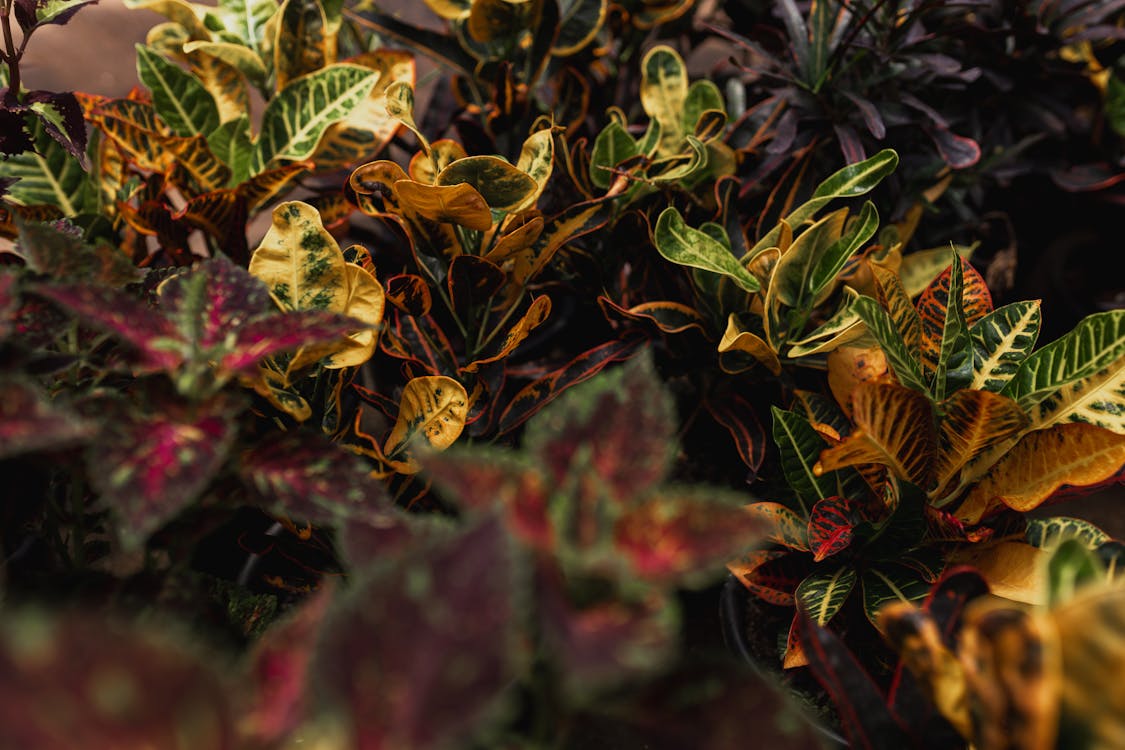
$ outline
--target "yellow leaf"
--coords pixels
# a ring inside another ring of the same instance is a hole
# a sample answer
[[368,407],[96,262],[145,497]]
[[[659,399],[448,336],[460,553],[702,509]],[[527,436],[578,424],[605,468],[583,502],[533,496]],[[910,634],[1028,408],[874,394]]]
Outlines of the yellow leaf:
[[430,155],[423,152],[416,152],[409,162],[408,171],[411,180],[426,184],[434,184],[437,174],[446,167],[458,160],[467,158],[468,154],[459,142],[449,139],[441,139],[432,143]]
[[862,383],[852,393],[853,419],[857,428],[839,445],[824,450],[813,470],[819,475],[842,467],[874,463],[887,466],[898,476],[925,488],[930,482],[936,437],[931,406],[928,398],[915,390],[891,383]]
[[728,325],[718,346],[719,354],[732,351],[739,351],[748,354],[767,368],[772,374],[777,375],[781,373],[781,363],[776,353],[765,340],[751,332],[741,330],[736,320],[736,315],[732,313],[728,318]]
[[440,451],[446,449],[455,442],[464,428],[468,402],[468,396],[463,386],[454,379],[443,376],[425,376],[411,379],[405,386],[401,397],[398,418],[384,445],[383,453],[389,460],[402,459],[402,473],[416,473],[420,468],[416,461],[405,454],[412,441],[421,440],[431,448]]
[[289,201],[274,208],[272,225],[251,258],[248,271],[266,284],[274,298],[284,310],[314,310],[341,311],[347,294],[346,264],[337,242],[323,227],[319,213],[314,207],[299,201]]
[[507,333],[504,340],[497,353],[491,356],[475,360],[462,369],[467,372],[476,372],[482,365],[497,361],[509,355],[522,341],[526,339],[530,332],[544,321],[549,315],[551,308],[550,298],[544,295],[536,298],[518,322]]
[[467,183],[445,186],[428,185],[410,180],[400,180],[394,184],[394,190],[402,206],[431,221],[455,223],[479,231],[485,231],[492,227],[492,217],[487,203],[477,190]]
[[939,496],[943,487],[955,478],[962,467],[974,457],[1020,433],[1028,424],[1028,417],[1013,399],[992,392],[976,390],[962,390],[956,392],[941,405],[943,415],[939,428],[939,447],[936,470],[936,488]]
[[828,354],[827,361],[829,387],[838,404],[849,417],[852,413],[852,393],[863,382],[889,382],[893,380],[885,354],[878,345],[865,345],[862,340],[854,345],[841,346]]
[[807,523],[791,509],[779,503],[773,502],[756,502],[745,506],[748,513],[761,521],[766,532],[766,540],[789,548],[804,551],[809,551]]
[[968,565],[976,569],[988,582],[990,591],[997,596],[1016,601],[1031,604],[1046,604],[1047,592],[1042,570],[1048,552],[1022,542],[1003,541],[993,544],[980,544],[967,546],[951,555],[948,567],[955,565]]
[[374,353],[383,316],[385,304],[385,295],[383,287],[368,271],[357,265],[348,263],[346,267],[348,282],[348,293],[341,312],[365,323],[369,326],[351,334],[335,347],[324,366],[329,369],[357,366],[367,361]]
[[1033,432],[1023,437],[988,473],[970,492],[955,514],[963,520],[974,524],[991,511],[1004,505],[1019,511],[1033,510],[1063,485],[1086,486],[1108,480],[1125,468],[1125,436],[1096,426],[1082,423],[1068,423]]

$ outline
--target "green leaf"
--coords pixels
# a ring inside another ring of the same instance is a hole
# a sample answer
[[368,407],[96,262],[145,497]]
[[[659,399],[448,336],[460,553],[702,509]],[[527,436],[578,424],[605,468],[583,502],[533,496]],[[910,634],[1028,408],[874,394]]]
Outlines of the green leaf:
[[688,94],[688,74],[683,60],[675,50],[665,45],[658,45],[649,50],[642,61],[642,80],[640,92],[641,103],[646,113],[659,127],[660,139],[656,154],[664,156],[679,152],[686,131],[682,126],[685,100]]
[[253,173],[258,174],[277,160],[302,160],[312,154],[325,130],[332,124],[344,118],[365,99],[376,81],[379,73],[364,67],[345,64],[333,65],[293,81],[268,104],[262,118],[262,131],[254,153]]
[[830,352],[839,347],[863,335],[866,331],[862,321],[853,308],[853,303],[860,295],[850,287],[845,286],[842,303],[832,317],[807,335],[798,340],[793,340],[787,356],[794,358]]
[[809,220],[826,205],[835,199],[856,197],[867,193],[879,184],[884,178],[895,170],[899,161],[897,153],[891,149],[884,149],[865,160],[845,167],[832,175],[819,185],[811,200],[796,209],[784,218],[796,230],[800,225]]
[[821,453],[827,446],[824,440],[812,427],[806,418],[799,414],[771,407],[773,420],[772,433],[780,454],[780,462],[789,487],[795,492],[806,517],[815,503],[836,494],[835,478],[829,473],[818,476],[813,469]]
[[684,133],[693,132],[704,112],[716,110],[725,114],[726,110],[723,96],[718,87],[712,81],[705,79],[694,81],[690,86],[683,107],[681,128]]
[[[1073,404],[1060,404],[1057,399],[1062,389],[1090,378],[1107,379],[1100,373],[1110,367],[1109,380],[1113,379],[1125,365],[1125,310],[1114,310],[1088,316],[1077,324],[1074,329],[1026,358],[1002,392],[1019,402],[1020,406],[1033,415],[1033,420],[1037,423],[1065,421]],[[1069,412],[1062,415],[1058,414],[1060,406]]]
[[219,0],[217,11],[225,29],[236,36],[248,47],[256,49],[264,37],[266,24],[277,11],[278,6],[275,0]]
[[863,206],[859,215],[849,225],[845,234],[828,247],[811,265],[808,276],[808,294],[818,300],[823,291],[828,290],[853,254],[873,237],[879,226],[879,216],[874,204],[867,200]]
[[883,350],[900,383],[928,395],[930,392],[918,361],[904,341],[901,334],[888,313],[873,298],[862,295],[853,304],[853,308],[866,325],[869,331]]
[[1081,540],[1072,538],[1062,541],[1052,552],[1047,564],[1048,588],[1048,606],[1058,605],[1072,598],[1081,586],[1106,580],[1106,572],[1096,553]]
[[608,0],[560,0],[559,5],[560,18],[558,24],[559,30],[552,49],[553,56],[566,56],[576,53],[588,45],[595,37],[604,24],[607,13]]
[[590,162],[590,178],[594,185],[604,189],[609,187],[615,177],[610,170],[623,161],[633,157],[640,153],[635,140],[628,133],[622,124],[614,119],[600,132],[595,140]]
[[1110,536],[1095,525],[1082,519],[1061,516],[1057,517],[1028,519],[1024,537],[1028,543],[1038,548],[1048,548],[1068,539],[1077,539],[1087,547],[1093,549],[1110,540]]
[[56,24],[61,25],[66,23],[78,10],[98,0],[49,0],[41,1],[34,3],[36,25]]
[[207,141],[212,153],[231,169],[230,185],[234,186],[245,182],[250,176],[251,161],[253,154],[253,147],[251,142],[249,118],[245,115],[237,119],[227,122],[220,126],[208,136]]
[[1034,348],[1040,330],[1041,318],[1040,302],[1035,300],[1010,303],[988,314],[970,327],[969,332],[973,349],[973,379],[969,384],[969,388],[996,392],[1001,391],[1015,374],[1019,366]]
[[524,172],[500,158],[492,156],[470,156],[455,161],[443,169],[435,178],[435,186],[450,186],[465,183],[475,188],[493,210],[503,211],[520,204],[538,188],[536,181]]
[[844,604],[854,587],[857,580],[856,568],[849,566],[842,566],[833,570],[813,574],[804,579],[797,588],[795,594],[799,608],[818,624],[822,626],[829,622]]
[[880,609],[887,604],[898,602],[917,604],[924,600],[929,593],[931,586],[919,573],[913,570],[895,565],[887,565],[880,568],[871,568],[866,571],[862,579],[863,599],[865,612],[870,622],[875,623]]
[[754,292],[760,289],[759,281],[740,264],[730,251],[705,233],[687,226],[676,209],[670,206],[664,210],[658,219],[654,232],[655,244],[661,255],[671,262],[717,273],[727,277],[745,291]]
[[60,144],[48,135],[40,120],[36,117],[32,135],[36,150],[14,155],[1,163],[3,177],[18,179],[10,188],[6,198],[24,206],[49,205],[58,207],[65,216],[71,217],[86,210],[90,201],[97,201],[92,186],[80,163]]
[[962,299],[964,284],[963,262],[959,255],[953,252],[953,260],[950,266],[951,273],[939,357],[933,380],[933,395],[936,400],[942,400],[950,393],[966,386],[972,381],[974,356]]
[[1111,71],[1106,87],[1105,100],[1105,111],[1107,120],[1115,132],[1125,138],[1125,83],[1115,71]]
[[157,114],[177,135],[187,137],[198,135],[208,136],[220,123],[220,115],[214,99],[199,80],[189,73],[165,59],[143,44],[136,45],[138,77],[151,90]]

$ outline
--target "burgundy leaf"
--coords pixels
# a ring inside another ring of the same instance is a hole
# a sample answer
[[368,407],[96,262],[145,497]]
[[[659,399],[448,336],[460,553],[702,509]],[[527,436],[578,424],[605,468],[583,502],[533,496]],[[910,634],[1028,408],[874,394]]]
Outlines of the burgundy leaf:
[[421,276],[410,274],[400,274],[387,279],[385,283],[386,301],[405,314],[415,317],[421,317],[429,314],[432,304],[432,300],[429,286]]
[[251,368],[262,359],[280,353],[294,351],[303,347],[330,343],[346,337],[350,333],[366,327],[362,322],[341,314],[318,311],[294,311],[268,316],[251,322],[237,329],[231,349],[220,361],[221,369],[230,372],[240,372]]
[[[46,91],[34,91],[26,96],[26,101],[31,109],[39,118],[46,133],[61,145],[85,170],[89,170],[89,160],[86,152],[87,140],[86,126],[81,107],[73,93],[54,93]],[[44,114],[43,110],[51,110],[51,116]]]
[[856,94],[843,90],[842,92],[846,98],[850,100],[859,110],[866,126],[871,135],[878,140],[884,139],[886,128],[882,118],[874,104],[870,101]]
[[862,161],[866,158],[865,150],[859,136],[851,126],[843,124],[837,124],[832,127],[835,132],[846,164],[853,164]]
[[493,263],[478,256],[460,255],[453,259],[450,265],[447,283],[454,311],[462,320],[467,319],[472,307],[484,304],[489,304],[492,299],[504,286],[507,277],[503,270]]
[[60,280],[73,281],[88,281],[113,287],[120,287],[140,280],[144,276],[122,252],[106,244],[93,248],[83,242],[81,230],[64,221],[50,223],[18,222],[19,232],[16,251],[25,261],[31,270]]
[[514,675],[516,611],[513,597],[515,566],[511,546],[499,520],[489,519],[455,535],[446,535],[389,564],[378,566],[355,584],[322,630],[315,671],[329,701],[347,708],[354,736],[352,746],[361,750],[404,747],[416,750],[450,746],[454,741],[467,745],[473,733],[487,722]]
[[739,455],[743,462],[750,470],[752,478],[756,477],[765,455],[767,436],[753,407],[746,399],[738,395],[726,395],[717,403],[708,397],[704,403],[710,415],[732,435]]
[[662,481],[669,467],[675,440],[675,407],[648,359],[644,358],[629,363],[620,369],[574,391],[544,412],[529,429],[525,443],[529,453],[553,483],[562,484],[572,472],[592,471],[605,485],[611,497],[623,500],[638,496]]
[[5,109],[0,109],[0,154],[8,156],[16,155],[27,152],[34,151],[35,145],[27,126],[28,124],[22,112]]
[[614,531],[615,549],[627,559],[638,578],[662,585],[705,585],[713,582],[715,574],[721,572],[725,563],[739,555],[762,538],[765,530],[761,521],[746,511],[741,498],[725,497],[712,489],[676,490],[669,488],[660,491],[626,511],[617,521]]
[[801,615],[799,621],[798,633],[812,673],[831,698],[852,747],[868,750],[893,750],[911,746],[908,736],[898,719],[889,709],[879,689],[845,645],[829,630],[820,626],[811,618]]
[[184,361],[184,355],[180,337],[172,322],[147,305],[124,292],[108,288],[85,285],[43,285],[35,288],[35,292],[74,313],[85,323],[113,334],[130,344],[141,353],[141,369],[173,371]]
[[1088,192],[1105,190],[1125,180],[1125,170],[1114,168],[1107,164],[1094,163],[1073,166],[1067,169],[1052,170],[1050,174],[1052,179],[1060,188],[1072,192]]
[[840,497],[832,497],[818,501],[810,513],[808,529],[809,544],[814,556],[814,562],[819,562],[846,549],[852,541],[854,526],[864,519],[860,508],[847,499]]
[[112,624],[80,616],[78,609],[67,617],[50,617],[38,612],[7,611],[0,627],[0,747],[42,750],[69,750],[73,748],[160,748],[164,750],[233,750],[236,746],[233,699],[220,677],[190,649],[169,634]]
[[99,0],[16,0],[16,12],[17,20],[25,34],[35,26],[44,25],[64,25],[81,9]]
[[252,706],[243,720],[242,729],[255,740],[265,745],[278,742],[303,722],[308,714],[310,699],[307,689],[316,637],[325,616],[334,591],[332,586],[325,586],[301,605],[286,621],[272,625],[254,646],[247,659],[246,670],[248,680],[255,688]]
[[330,524],[349,518],[379,520],[390,511],[391,502],[381,484],[369,476],[370,468],[362,458],[332,442],[318,432],[298,431],[273,434],[259,441],[241,456],[239,463],[239,475],[260,494],[266,507],[301,521]]
[[136,545],[199,497],[224,463],[237,431],[234,421],[238,409],[232,399],[217,398],[207,403],[188,406],[177,400],[166,398],[144,416],[124,409],[107,415],[107,428],[99,440],[89,447],[88,466],[91,482],[102,498],[117,514],[121,536],[125,544]]
[[536,587],[545,652],[555,663],[567,689],[576,697],[623,680],[656,671],[674,655],[678,637],[678,619],[672,602],[654,591],[641,601],[614,600],[579,609],[567,596],[561,576],[544,571]]
[[479,449],[472,452],[453,450],[431,454],[423,460],[423,469],[439,489],[448,494],[462,507],[479,512],[500,512],[514,535],[532,547],[550,551],[554,546],[555,536],[548,510],[550,486],[540,472],[506,453],[483,452]]
[[177,323],[183,340],[197,343],[202,349],[211,349],[223,345],[228,336],[259,316],[277,312],[277,308],[264,284],[244,269],[236,266],[223,255],[200,263],[191,269],[170,278],[160,285],[159,294],[161,308]]
[[387,561],[401,556],[414,545],[429,528],[425,522],[434,519],[430,516],[405,514],[393,509],[376,517],[356,517],[344,519],[340,524],[341,552],[349,570],[354,574],[365,569],[374,563]]
[[0,379],[0,392],[4,393],[0,401],[0,460],[22,454],[66,447],[89,438],[96,432],[94,425],[55,407],[47,397],[29,382],[12,379]]
[[947,129],[936,126],[924,126],[924,130],[930,136],[943,160],[951,167],[955,169],[964,169],[975,165],[981,157],[980,147],[974,139],[958,135]]

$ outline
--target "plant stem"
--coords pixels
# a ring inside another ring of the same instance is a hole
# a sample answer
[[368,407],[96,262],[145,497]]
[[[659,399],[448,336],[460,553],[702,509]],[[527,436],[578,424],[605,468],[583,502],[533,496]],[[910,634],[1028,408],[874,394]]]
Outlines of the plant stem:
[[0,22],[2,26],[5,45],[4,60],[8,66],[9,72],[9,81],[8,90],[11,95],[18,96],[21,86],[19,63],[22,54],[23,44],[18,51],[15,45],[11,27],[11,12],[14,0],[2,0],[2,13],[0,13]]

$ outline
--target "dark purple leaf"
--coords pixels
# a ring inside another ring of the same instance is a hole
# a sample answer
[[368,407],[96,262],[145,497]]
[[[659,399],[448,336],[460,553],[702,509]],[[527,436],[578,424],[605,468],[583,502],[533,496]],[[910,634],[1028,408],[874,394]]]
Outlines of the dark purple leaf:
[[868,100],[856,94],[844,90],[843,94],[848,99],[859,109],[868,130],[872,136],[879,140],[883,139],[886,132],[886,128],[882,118],[874,104]]
[[1089,192],[1103,190],[1125,181],[1125,169],[1116,169],[1107,164],[1095,164],[1077,165],[1064,170],[1054,170],[1050,172],[1052,180],[1061,188],[1071,192]]
[[787,154],[796,138],[798,119],[796,112],[792,109],[787,109],[778,121],[773,133],[773,137],[766,147],[766,152],[772,154]]
[[82,616],[77,608],[67,617],[52,617],[39,612],[7,611],[0,627],[0,747],[42,750],[70,750],[74,748],[160,748],[164,750],[233,750],[237,747],[234,702],[222,679],[173,633],[112,624]]
[[259,492],[266,507],[300,521],[331,524],[351,518],[376,521],[390,512],[392,505],[381,484],[369,476],[370,468],[361,457],[331,442],[320,433],[300,431],[272,435],[259,441],[239,458],[240,477]]
[[127,545],[136,545],[198,498],[222,467],[237,431],[234,419],[239,409],[237,403],[228,398],[217,398],[208,403],[186,405],[177,399],[167,397],[144,416],[124,409],[107,414],[107,427],[98,441],[90,445],[87,459],[90,480],[102,499],[116,514],[121,537]]
[[27,152],[34,151],[34,142],[27,126],[27,122],[23,113],[6,109],[0,109],[0,154],[8,156],[16,155]]
[[15,0],[17,20],[25,34],[34,27],[44,25],[64,25],[83,7],[96,3],[99,0]]
[[715,420],[731,434],[739,455],[743,462],[750,470],[752,477],[756,477],[765,455],[767,440],[766,434],[752,405],[743,396],[727,394],[717,403],[710,398],[705,399],[704,405]]
[[665,586],[709,585],[721,574],[727,562],[737,557],[762,538],[765,530],[761,520],[747,512],[740,496],[725,496],[713,489],[676,489],[669,487],[660,490],[629,509],[617,520],[614,530],[614,547],[627,560],[637,578]]
[[900,94],[900,101],[904,104],[924,114],[929,118],[933,125],[940,129],[948,129],[949,125],[948,121],[935,109],[911,94],[905,92]]
[[21,454],[63,448],[88,439],[96,432],[94,425],[55,407],[43,392],[28,382],[6,378],[0,380],[0,391],[4,395],[0,400],[0,460]]
[[858,135],[850,125],[837,124],[833,126],[842,153],[847,164],[853,164],[862,161],[866,158],[865,151],[861,141]]
[[[639,496],[663,480],[675,448],[675,407],[647,357],[634,361],[580,389],[575,390],[542,414],[528,430],[525,445],[550,482],[561,485],[571,473],[591,471],[599,478],[613,498],[626,499]],[[580,463],[574,463],[581,449]]]
[[975,140],[955,134],[952,131],[935,126],[928,126],[923,129],[930,136],[944,161],[951,167],[955,169],[963,169],[973,166],[979,161],[981,154],[980,147]]
[[567,596],[561,576],[544,571],[536,587],[545,652],[558,668],[565,688],[577,699],[594,688],[603,688],[623,680],[650,673],[658,669],[674,655],[678,637],[678,619],[673,602],[654,592],[639,601],[614,600],[579,609]]
[[488,519],[454,535],[447,534],[387,564],[378,566],[354,584],[323,629],[316,659],[316,673],[330,705],[346,707],[352,726],[354,747],[360,750],[407,748],[418,750],[450,746],[454,741],[467,745],[473,733],[489,720],[513,677],[517,615],[514,596],[516,566],[509,540],[499,520]]
[[136,348],[141,354],[140,366],[144,369],[172,371],[184,361],[184,353],[179,334],[172,322],[147,305],[124,292],[108,288],[74,284],[76,285],[43,285],[35,288],[35,292],[77,315],[82,322],[116,335]]
[[808,659],[811,672],[831,698],[852,747],[864,750],[894,750],[911,746],[907,733],[888,707],[879,689],[845,645],[829,629],[818,626],[812,618],[801,615],[799,619],[799,636],[802,647]]
[[568,388],[591,378],[611,363],[628,359],[636,354],[644,340],[643,336],[612,340],[583,353],[561,368],[521,389],[505,409],[500,418],[499,432],[503,434],[516,428],[559,396]]
[[54,93],[46,91],[33,91],[27,96],[26,101],[29,107],[39,118],[46,132],[66,150],[73,158],[77,159],[84,170],[89,170],[89,160],[86,152],[87,140],[87,131],[82,109],[73,93]]
[[326,585],[308,599],[287,619],[271,626],[255,644],[246,661],[247,678],[254,688],[252,707],[243,718],[242,729],[250,737],[266,746],[279,742],[306,719],[310,706],[309,681],[316,636],[325,618],[335,587]]

